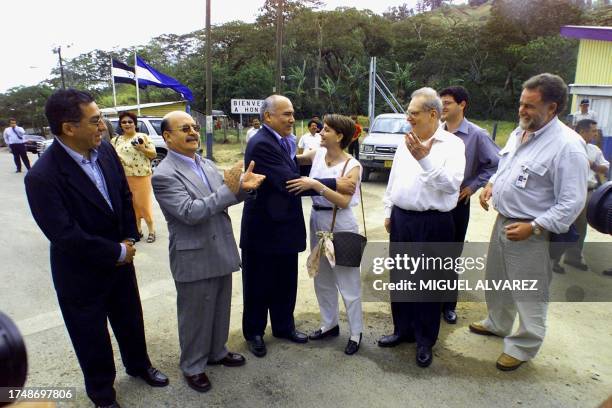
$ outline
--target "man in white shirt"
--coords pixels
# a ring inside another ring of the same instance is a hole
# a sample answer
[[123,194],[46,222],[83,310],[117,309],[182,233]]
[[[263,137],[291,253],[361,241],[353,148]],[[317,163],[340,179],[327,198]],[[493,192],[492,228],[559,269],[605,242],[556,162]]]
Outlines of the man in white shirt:
[[247,144],[251,137],[255,135],[259,130],[261,126],[260,121],[257,117],[252,120],[252,127],[247,130],[245,142]]
[[580,109],[573,114],[573,124],[574,128],[580,120],[588,119],[592,120],[597,122],[597,115],[595,111],[589,109],[590,104],[588,99],[582,99],[580,105]]
[[320,147],[321,137],[318,131],[318,126],[319,124],[316,120],[312,119],[308,122],[308,132],[304,133],[300,139],[297,146],[298,148],[298,155],[308,151],[317,149]]
[[16,173],[21,173],[21,162],[22,160],[27,170],[31,169],[25,145],[25,130],[21,127],[17,126],[16,118],[9,118],[9,126],[4,131],[3,135],[5,143],[9,146],[14,157],[14,161],[16,166]]
[[[440,126],[442,103],[436,91],[430,88],[421,88],[413,93],[407,114],[412,130],[399,145],[394,158],[389,180],[384,196],[385,216],[385,228],[390,234],[390,258],[400,253],[397,249],[413,257],[438,251],[429,244],[424,250],[422,243],[435,242],[454,242],[454,224],[451,210],[456,207],[465,167],[464,143],[457,137]],[[393,347],[403,342],[417,342],[416,362],[420,367],[428,367],[433,359],[432,348],[437,340],[440,323],[441,304],[439,299],[432,301],[416,301],[404,298],[397,292],[391,292],[391,307],[394,326],[394,332],[379,339],[379,347]],[[406,279],[428,280],[431,273],[440,271],[428,269],[415,271],[397,269],[391,269],[391,281],[396,282]]]
[[[597,175],[606,175],[609,169],[609,163],[604,157],[602,152],[597,145],[592,144],[598,133],[597,124],[594,120],[588,119],[583,119],[576,124],[575,130],[583,138],[586,143],[585,147],[590,169],[589,169],[587,181],[587,196],[586,203],[588,203],[594,190],[598,187],[599,183],[597,179]],[[584,271],[588,270],[588,265],[583,261],[582,252],[587,230],[587,218],[586,216],[587,208],[586,204],[574,223],[580,238],[577,243],[565,252],[564,263]],[[556,272],[564,273],[564,269],[560,265],[556,265]]]

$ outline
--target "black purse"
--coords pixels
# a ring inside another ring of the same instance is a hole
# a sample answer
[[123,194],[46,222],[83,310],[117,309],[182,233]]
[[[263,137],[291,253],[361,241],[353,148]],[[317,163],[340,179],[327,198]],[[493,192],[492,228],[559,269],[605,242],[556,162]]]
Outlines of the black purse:
[[[336,215],[338,207],[334,205],[332,221],[330,230],[333,234],[333,242],[335,257],[335,261],[336,265],[351,267],[360,267],[362,257],[367,241],[367,233],[365,223],[365,217],[363,205],[363,197],[360,184],[359,185],[364,232],[366,236],[356,233],[347,231],[333,232],[335,224]],[[350,159],[348,159],[343,168],[341,176],[343,176],[346,168]]]

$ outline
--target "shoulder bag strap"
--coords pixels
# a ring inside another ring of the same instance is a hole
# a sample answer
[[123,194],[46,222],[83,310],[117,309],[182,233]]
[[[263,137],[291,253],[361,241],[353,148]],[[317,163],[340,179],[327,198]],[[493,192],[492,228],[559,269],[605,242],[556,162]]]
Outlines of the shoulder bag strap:
[[[334,229],[336,216],[338,208],[337,205],[334,205],[332,221],[330,232],[333,232]],[[340,177],[342,177],[343,176],[349,161],[352,159],[350,157],[345,163],[342,171]]]

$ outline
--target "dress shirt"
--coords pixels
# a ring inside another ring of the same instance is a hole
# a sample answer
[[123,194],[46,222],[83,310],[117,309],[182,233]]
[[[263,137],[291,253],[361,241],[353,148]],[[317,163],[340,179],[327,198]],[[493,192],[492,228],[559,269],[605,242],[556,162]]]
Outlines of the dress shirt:
[[[54,143],[58,142],[60,145],[85,173],[94,184],[112,210],[113,210],[106,182],[98,162],[98,152],[95,148],[90,150],[90,159],[75,151],[62,142],[59,137],[56,137]],[[123,262],[126,255],[126,245],[120,242],[121,252],[117,262]]]
[[205,173],[202,168],[201,163],[202,165],[202,160],[200,156],[196,153],[194,160],[186,156],[175,152],[169,149],[169,154],[170,154],[186,163],[193,170],[196,175],[198,175],[212,193],[213,191],[209,181]]
[[[25,131],[22,127],[16,126],[13,128],[9,126],[5,129],[3,134],[4,140],[7,145],[14,144],[23,144],[25,141],[24,134],[25,136]],[[21,139],[15,134],[15,130],[22,138]]]
[[493,205],[498,212],[506,217],[511,218],[534,220],[541,227],[554,233],[565,233],[584,207],[587,189],[588,163],[583,140],[572,130],[555,117],[541,129],[529,135],[527,141],[521,144],[521,140],[524,130],[519,127],[512,132],[504,148],[499,152],[500,158],[498,169],[489,181],[493,184]]
[[[297,153],[297,147],[295,139],[295,135],[291,134],[291,135],[287,136],[289,143],[291,151],[290,155],[291,159],[294,159]],[[283,151],[285,151],[285,149],[282,144],[281,141],[282,135],[281,137],[276,131],[266,124],[262,125],[265,126],[276,138]]]
[[[585,119],[589,119],[597,122],[597,115],[595,111],[589,110],[588,110],[586,114],[583,114],[580,109],[573,114],[573,125],[576,126],[576,124],[580,121]],[[597,123],[597,127],[600,128],[601,124]]]
[[246,135],[245,141],[247,144],[251,137],[253,137],[260,129],[261,128],[256,128],[252,127],[247,130]]
[[462,182],[465,168],[465,161],[464,144],[458,137],[444,130],[440,125],[433,136],[434,140],[430,153],[418,162],[408,150],[403,138],[399,144],[395,154],[388,183],[383,200],[385,208],[385,218],[390,217],[393,206],[397,206],[405,210],[421,211],[432,210],[447,212],[453,209],[457,204],[460,186]]
[[[457,129],[453,133],[463,141],[465,146],[466,163],[464,177],[461,188],[468,187],[474,192],[486,185],[488,181],[497,169],[499,158],[499,148],[488,135],[487,131],[483,129],[464,118]],[[446,123],[443,128],[447,130]]]
[[310,150],[317,150],[320,146],[321,140],[321,136],[318,132],[313,135],[309,133],[311,132],[307,132],[301,137],[298,143],[298,148],[303,148],[305,153]]
[[[599,166],[603,165],[609,168],[609,162],[605,159],[603,154],[599,147],[591,143],[587,143],[585,147],[588,161],[593,163]],[[593,189],[597,187],[598,183],[597,177],[595,172],[590,168],[589,169],[587,183],[588,189]]]

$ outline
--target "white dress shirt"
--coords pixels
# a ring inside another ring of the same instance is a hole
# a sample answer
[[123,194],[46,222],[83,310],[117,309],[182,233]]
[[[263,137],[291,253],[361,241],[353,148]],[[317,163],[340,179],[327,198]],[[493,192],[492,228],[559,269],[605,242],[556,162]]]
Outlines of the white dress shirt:
[[404,140],[399,144],[395,154],[387,188],[384,195],[385,218],[390,218],[392,207],[397,206],[405,210],[421,211],[432,210],[447,212],[456,207],[460,188],[464,176],[465,162],[465,149],[464,144],[460,138],[446,131],[440,126],[433,135],[434,141],[429,154],[418,162],[408,150]]
[[[605,158],[602,152],[599,147],[588,142],[585,146],[588,160],[598,166],[604,165],[609,168],[609,162]],[[588,177],[587,182],[588,189],[593,189],[597,187],[598,183],[597,177],[595,172],[590,168]]]
[[[9,126],[4,131],[3,136],[4,140],[7,145],[14,144],[23,144],[25,141],[25,131],[22,127],[16,126],[13,128]],[[21,137],[19,139],[18,135]]]
[[303,149],[305,153],[310,150],[316,150],[320,147],[321,137],[319,133],[316,133],[313,135],[308,132],[301,137],[298,143],[297,147]]

